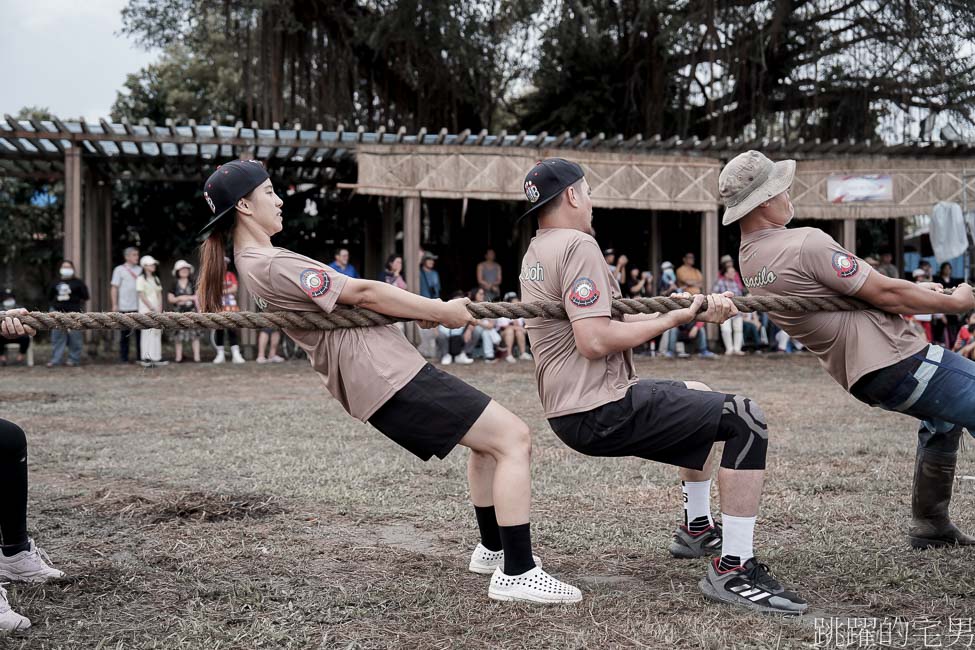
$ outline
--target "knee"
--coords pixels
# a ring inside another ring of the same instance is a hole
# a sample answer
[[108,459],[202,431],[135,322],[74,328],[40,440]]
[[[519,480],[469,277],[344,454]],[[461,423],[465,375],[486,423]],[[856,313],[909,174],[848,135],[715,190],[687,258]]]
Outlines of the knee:
[[531,455],[531,436],[529,427],[519,418],[514,418],[512,424],[507,428],[506,432],[499,441],[499,455],[504,457],[526,461],[530,461]]
[[712,389],[707,385],[702,382],[694,381],[686,381],[685,384],[687,388],[691,390],[706,391],[711,391]]
[[16,456],[18,461],[26,450],[27,444],[26,435],[22,428],[12,422],[0,419],[0,457],[6,458]]

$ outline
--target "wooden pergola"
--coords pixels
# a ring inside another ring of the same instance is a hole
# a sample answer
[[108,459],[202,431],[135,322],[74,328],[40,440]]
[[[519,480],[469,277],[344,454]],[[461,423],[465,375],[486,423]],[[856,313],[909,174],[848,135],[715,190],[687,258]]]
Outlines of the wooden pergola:
[[[792,195],[800,218],[843,220],[842,244],[855,248],[855,219],[907,217],[926,212],[939,200],[957,201],[975,189],[975,179],[965,172],[975,153],[972,143],[910,143],[891,146],[872,141],[832,141],[652,138],[577,134],[460,132],[386,131],[308,129],[297,123],[287,128],[193,123],[164,125],[50,120],[18,120],[7,115],[0,122],[0,175],[43,180],[64,179],[64,255],[79,264],[93,291],[92,309],[106,309],[111,237],[111,180],[201,182],[219,163],[234,159],[260,159],[277,182],[332,184],[364,194],[402,198],[404,209],[404,263],[409,286],[418,287],[421,201],[425,198],[523,201],[522,184],[525,172],[540,158],[559,155],[579,162],[585,168],[596,207],[646,210],[651,221],[650,256],[656,269],[660,259],[658,210],[700,213],[702,264],[706,278],[717,276],[719,212],[717,177],[723,163],[744,150],[757,149],[774,159],[794,158],[799,161]],[[836,205],[828,200],[826,186],[830,175],[890,174],[894,189],[891,201]],[[382,231],[382,251],[393,248],[393,215],[385,213]]]

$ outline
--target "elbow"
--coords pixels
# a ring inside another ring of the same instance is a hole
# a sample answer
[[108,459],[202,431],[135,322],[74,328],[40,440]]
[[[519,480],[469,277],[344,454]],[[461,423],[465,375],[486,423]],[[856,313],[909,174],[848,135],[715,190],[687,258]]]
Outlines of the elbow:
[[588,339],[584,341],[576,340],[576,345],[577,349],[582,356],[588,360],[594,361],[606,357],[609,353],[599,339]]

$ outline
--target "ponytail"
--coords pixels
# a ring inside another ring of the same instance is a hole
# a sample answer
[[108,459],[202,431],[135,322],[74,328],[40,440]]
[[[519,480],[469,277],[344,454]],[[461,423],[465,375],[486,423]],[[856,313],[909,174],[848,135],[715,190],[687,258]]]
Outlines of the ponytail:
[[200,249],[200,267],[198,293],[201,310],[205,312],[216,312],[221,310],[223,303],[223,295],[224,281],[227,269],[225,260],[226,254],[226,238],[233,228],[234,219],[227,219],[228,225],[223,227],[219,226],[202,242]]

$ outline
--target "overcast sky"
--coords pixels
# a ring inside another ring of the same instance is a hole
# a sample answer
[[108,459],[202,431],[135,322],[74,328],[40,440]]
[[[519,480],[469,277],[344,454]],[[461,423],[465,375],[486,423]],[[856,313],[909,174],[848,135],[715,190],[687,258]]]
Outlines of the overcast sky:
[[0,0],[0,106],[0,113],[14,113],[28,105],[48,108],[60,118],[108,118],[111,107],[128,74],[136,72],[156,58],[157,53],[143,50],[126,37],[117,35],[121,28],[121,11],[127,0]]

